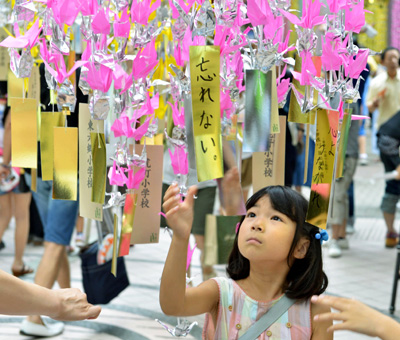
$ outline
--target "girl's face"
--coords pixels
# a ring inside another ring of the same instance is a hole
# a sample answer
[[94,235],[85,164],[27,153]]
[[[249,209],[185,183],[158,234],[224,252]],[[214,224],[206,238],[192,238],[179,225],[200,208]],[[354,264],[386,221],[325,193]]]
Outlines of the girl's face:
[[287,259],[294,237],[296,229],[296,223],[285,215],[273,209],[270,199],[267,195],[258,200],[254,206],[247,211],[246,216],[241,225],[239,230],[238,241],[239,252],[251,262],[256,261],[267,261],[276,263],[283,262],[287,263]]

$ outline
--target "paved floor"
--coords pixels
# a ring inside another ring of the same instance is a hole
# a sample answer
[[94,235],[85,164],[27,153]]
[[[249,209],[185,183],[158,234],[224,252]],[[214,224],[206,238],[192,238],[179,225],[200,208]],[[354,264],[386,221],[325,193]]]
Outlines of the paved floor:
[[[356,233],[350,237],[350,247],[340,259],[329,259],[324,248],[324,265],[330,281],[327,293],[336,295],[356,298],[386,313],[389,307],[396,254],[396,249],[384,249],[385,226],[379,210],[379,205],[385,183],[381,179],[372,183],[369,178],[382,172],[382,166],[377,162],[372,162],[368,166],[358,167],[355,179],[356,211]],[[131,249],[131,254],[125,258],[131,285],[108,305],[104,306],[102,314],[97,320],[80,322],[67,323],[65,333],[53,339],[97,339],[101,340],[122,339],[166,339],[172,337],[154,319],[160,319],[171,327],[176,325],[177,319],[163,315],[158,302],[159,281],[170,242],[169,236],[161,231],[159,244],[138,245]],[[29,339],[29,337],[19,335],[19,324],[23,318],[3,316],[0,319],[0,340]],[[10,271],[13,254],[13,225],[11,225],[4,237],[6,248],[0,252],[0,269]],[[27,245],[25,258],[27,263],[37,268],[43,248]],[[72,286],[81,288],[80,258],[73,255],[70,257],[72,273]],[[342,332],[335,335],[335,340],[364,340],[372,338],[347,332]],[[199,262],[199,252],[194,253],[192,273],[194,277],[194,285],[201,282]],[[200,339],[203,316],[189,318],[189,320],[199,322],[187,339]],[[224,275],[224,266],[217,266],[217,275]],[[29,281],[33,281],[33,274],[23,278]],[[396,312],[395,317],[400,321],[400,312]],[[398,298],[397,305],[400,310],[400,302]]]

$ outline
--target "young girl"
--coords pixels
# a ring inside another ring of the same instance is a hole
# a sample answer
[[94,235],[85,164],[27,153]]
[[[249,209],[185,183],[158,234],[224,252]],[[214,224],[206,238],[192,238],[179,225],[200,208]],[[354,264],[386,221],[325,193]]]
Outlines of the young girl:
[[325,291],[328,281],[322,269],[321,244],[315,236],[319,233],[319,229],[305,222],[308,203],[302,196],[288,187],[276,186],[267,187],[258,191],[246,203],[247,212],[240,222],[232,251],[230,255],[227,271],[230,278],[217,278],[206,281],[194,288],[186,288],[185,280],[186,254],[193,216],[193,204],[196,187],[191,187],[184,202],[181,202],[177,185],[172,185],[165,194],[163,207],[167,217],[168,224],[174,231],[172,240],[162,276],[160,291],[160,305],[165,314],[179,316],[189,316],[207,313],[202,339],[237,339],[242,335],[285,294],[298,301],[257,339],[333,340],[332,334],[327,332],[327,328],[331,325],[331,321],[312,323],[314,315],[330,311],[328,307],[321,305],[310,305],[310,298]]

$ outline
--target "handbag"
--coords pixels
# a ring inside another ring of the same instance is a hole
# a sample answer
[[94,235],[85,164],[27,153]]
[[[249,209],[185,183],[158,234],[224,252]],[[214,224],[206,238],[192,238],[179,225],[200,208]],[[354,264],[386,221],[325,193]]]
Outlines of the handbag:
[[105,264],[98,265],[97,261],[98,243],[96,242],[80,252],[83,287],[86,294],[88,302],[92,304],[106,304],[116,297],[125,289],[129,286],[129,281],[125,265],[124,257],[117,257],[117,274],[116,278],[111,272],[111,267],[112,259],[104,263]]
[[204,244],[204,265],[226,264],[228,262],[228,258],[233,246],[236,235],[235,229],[242,216],[216,216],[209,213],[206,217],[205,235]]
[[289,309],[296,301],[296,300],[288,298],[285,294],[277,303],[272,306],[270,310],[266,313],[247,330],[238,340],[255,340]]

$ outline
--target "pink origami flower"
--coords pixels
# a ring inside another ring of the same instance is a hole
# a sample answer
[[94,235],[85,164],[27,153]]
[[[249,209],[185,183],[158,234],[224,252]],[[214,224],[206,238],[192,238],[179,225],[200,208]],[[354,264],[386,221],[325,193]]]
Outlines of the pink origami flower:
[[303,14],[301,19],[294,15],[286,11],[279,9],[279,10],[289,21],[295,25],[305,28],[311,28],[324,22],[324,17],[319,15],[322,4],[317,0],[314,1],[310,0],[303,0],[302,12]]
[[108,17],[106,14],[104,9],[100,9],[94,17],[92,23],[93,34],[104,34],[106,35],[110,33],[110,28],[111,28]]
[[182,147],[176,146],[173,154],[170,149],[169,151],[168,149],[171,158],[171,162],[174,174],[176,175],[179,174],[184,175],[188,174],[189,169],[188,166],[188,154],[189,153],[185,152],[184,147]]
[[354,79],[358,79],[362,71],[366,69],[367,62],[368,60],[369,50],[359,50],[359,51],[355,59],[351,56],[349,57],[347,66],[345,63],[345,75],[349,77]]

